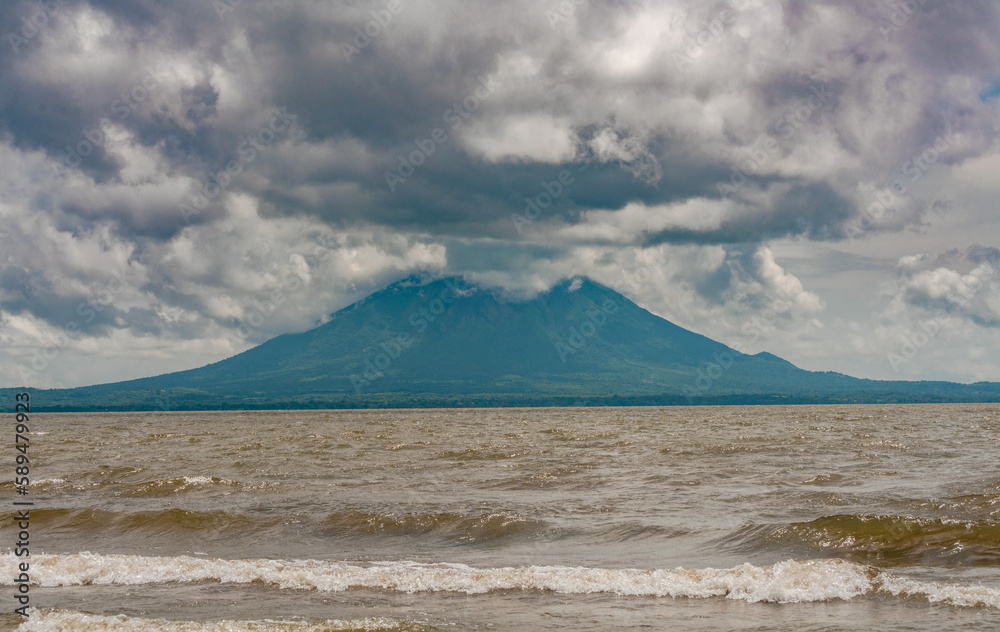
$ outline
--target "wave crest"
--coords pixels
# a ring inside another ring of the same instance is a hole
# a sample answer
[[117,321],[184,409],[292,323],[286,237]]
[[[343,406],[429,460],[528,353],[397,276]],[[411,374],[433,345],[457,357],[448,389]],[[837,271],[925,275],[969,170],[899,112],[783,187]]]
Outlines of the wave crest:
[[402,514],[349,511],[329,514],[324,521],[331,531],[347,531],[369,535],[422,535],[431,533],[456,536],[461,540],[470,542],[495,540],[511,536],[538,531],[544,525],[514,512],[498,511],[473,516],[450,513],[412,513]]
[[749,552],[759,549],[773,549],[775,544],[805,545],[808,550],[819,550],[860,562],[896,565],[929,563],[960,563],[966,565],[994,565],[1000,562],[1000,522],[992,520],[974,520],[966,521],[875,515],[837,515],[824,517],[807,522],[773,525],[757,525],[740,530],[730,540],[736,541],[736,549]]
[[[408,593],[443,592],[474,594],[519,590],[575,594],[609,593],[625,596],[691,598],[721,597],[748,602],[794,603],[845,600],[868,594],[917,598],[955,606],[1000,608],[1000,588],[920,582],[842,560],[783,561],[769,566],[755,566],[748,563],[728,569],[618,569],[548,566],[477,568],[455,563],[428,564],[406,561],[378,562],[365,565],[331,561],[250,559],[232,560],[188,557],[150,557],[80,553],[68,555],[38,555],[33,566],[33,581],[41,586],[128,585],[213,581],[225,584],[262,584],[282,589],[340,592],[355,589],[377,589]],[[0,576],[0,585],[13,586],[13,578]],[[13,553],[0,555],[8,565],[14,563]]]

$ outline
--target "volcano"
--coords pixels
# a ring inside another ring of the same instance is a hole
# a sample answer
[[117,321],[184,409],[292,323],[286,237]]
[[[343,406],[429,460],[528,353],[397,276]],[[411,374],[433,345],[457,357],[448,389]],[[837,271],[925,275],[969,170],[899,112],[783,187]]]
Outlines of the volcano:
[[411,276],[333,314],[327,323],[303,333],[281,335],[233,357],[200,368],[135,380],[80,388],[32,391],[33,406],[40,410],[133,410],[180,409],[416,407],[423,406],[663,405],[718,404],[1000,401],[1000,383],[870,381],[832,372],[809,372],[769,353],[745,354],[656,316],[615,291],[586,278],[568,279],[529,300],[513,300],[455,277],[429,281]]

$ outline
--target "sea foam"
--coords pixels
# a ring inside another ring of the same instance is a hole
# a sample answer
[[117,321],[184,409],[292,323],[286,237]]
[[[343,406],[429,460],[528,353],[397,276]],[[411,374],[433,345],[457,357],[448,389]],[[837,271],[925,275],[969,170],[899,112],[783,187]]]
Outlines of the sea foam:
[[[227,584],[261,583],[282,589],[297,589],[337,592],[353,589],[381,589],[407,593],[426,592],[449,592],[477,594],[508,590],[547,591],[566,594],[608,593],[633,596],[702,598],[721,597],[753,603],[760,602],[789,603],[843,600],[874,593],[899,597],[918,597],[933,603],[1000,608],[1000,589],[982,586],[968,586],[915,581],[842,560],[783,561],[769,566],[755,566],[748,563],[728,569],[623,569],[547,566],[477,568],[455,563],[430,564],[402,561],[361,564],[328,561],[251,559],[245,560],[209,559],[186,556],[152,557],[80,553],[67,555],[38,555],[32,566],[32,579],[42,586],[113,585],[137,585],[158,583],[212,581]],[[0,585],[12,585],[12,578],[0,576]],[[7,553],[5,563],[13,564],[12,554]]]

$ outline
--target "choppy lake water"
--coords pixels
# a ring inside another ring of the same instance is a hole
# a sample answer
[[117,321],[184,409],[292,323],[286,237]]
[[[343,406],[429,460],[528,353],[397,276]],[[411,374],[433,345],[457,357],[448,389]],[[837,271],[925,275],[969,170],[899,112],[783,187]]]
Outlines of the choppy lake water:
[[[28,622],[13,614],[15,512],[5,509],[0,536],[4,613],[0,628],[24,630],[317,631],[349,629],[528,630],[1000,630],[1000,406],[996,405],[615,408],[68,414],[32,414],[32,607]],[[11,482],[0,485],[8,509],[15,493]]]

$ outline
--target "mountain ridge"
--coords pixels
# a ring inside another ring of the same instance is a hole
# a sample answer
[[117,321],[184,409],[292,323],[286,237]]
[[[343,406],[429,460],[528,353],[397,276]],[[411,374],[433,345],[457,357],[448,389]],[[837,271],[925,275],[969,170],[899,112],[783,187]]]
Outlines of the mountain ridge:
[[766,351],[750,356],[657,316],[611,289],[585,277],[568,278],[532,298],[515,300],[457,277],[432,279],[412,274],[334,313],[328,321],[306,332],[280,335],[232,357],[194,369],[114,383],[68,389],[34,390],[49,410],[231,409],[236,408],[320,408],[529,405],[658,405],[738,403],[832,403],[1000,401],[999,383],[902,382],[867,380],[836,373],[806,371]]

